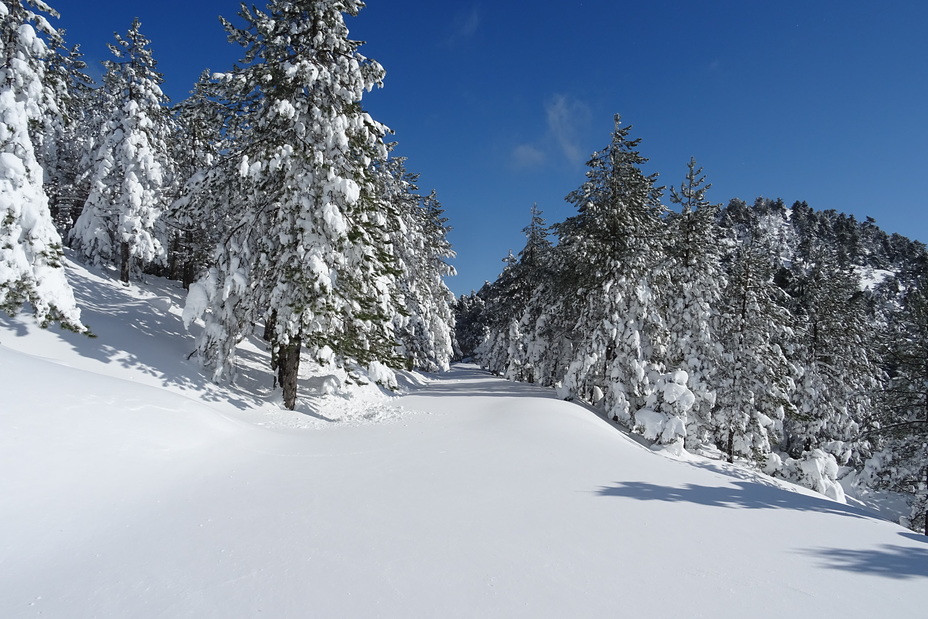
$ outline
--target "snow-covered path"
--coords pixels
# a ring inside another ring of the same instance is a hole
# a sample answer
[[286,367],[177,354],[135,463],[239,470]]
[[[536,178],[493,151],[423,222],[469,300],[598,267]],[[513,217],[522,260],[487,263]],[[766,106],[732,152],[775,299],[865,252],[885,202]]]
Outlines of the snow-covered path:
[[[108,617],[724,617],[838,614],[844,617],[919,616],[928,604],[928,544],[915,534],[809,492],[787,490],[743,470],[700,460],[681,462],[653,454],[583,408],[551,398],[549,391],[509,383],[464,366],[397,402],[406,412],[388,423],[337,426],[326,430],[267,429],[177,394],[25,356],[0,346],[8,406],[0,415],[0,617]],[[49,375],[58,387],[40,409],[27,404],[27,376]]]

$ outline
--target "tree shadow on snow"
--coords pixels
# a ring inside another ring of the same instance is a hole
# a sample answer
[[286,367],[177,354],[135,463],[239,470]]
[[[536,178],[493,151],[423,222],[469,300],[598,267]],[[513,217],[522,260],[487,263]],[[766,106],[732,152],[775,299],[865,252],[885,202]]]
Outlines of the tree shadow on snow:
[[702,486],[689,483],[682,487],[663,486],[642,482],[617,482],[614,486],[602,487],[597,491],[597,495],[648,501],[685,502],[714,507],[734,509],[786,509],[798,511],[817,512],[859,518],[876,519],[862,510],[823,498],[822,499],[750,481],[735,481],[732,486]]
[[805,550],[801,553],[819,558],[823,567],[896,579],[928,578],[928,549],[884,544],[878,548],[862,550],[856,550],[840,548],[821,548]]
[[25,337],[28,333],[28,327],[20,321],[10,317],[9,315],[3,312],[0,312],[0,327],[13,331],[16,337]]
[[[204,401],[228,401],[241,410],[254,406],[255,400],[242,393],[233,393],[235,389],[220,389],[208,379],[196,361],[186,359],[194,345],[194,337],[186,331],[176,308],[182,305],[185,293],[176,282],[163,287],[159,292],[170,299],[170,310],[165,304],[166,299],[157,297],[141,298],[128,287],[124,289],[110,280],[103,285],[93,279],[109,280],[105,272],[86,274],[82,271],[70,270],[68,279],[82,313],[80,318],[96,337],[73,333],[54,325],[48,328],[69,345],[81,356],[106,364],[117,364],[127,369],[143,373],[156,379],[162,386],[197,391]],[[0,317],[0,325],[14,330],[17,337],[27,337],[32,327],[25,321],[4,316]],[[23,316],[28,313],[24,307]]]

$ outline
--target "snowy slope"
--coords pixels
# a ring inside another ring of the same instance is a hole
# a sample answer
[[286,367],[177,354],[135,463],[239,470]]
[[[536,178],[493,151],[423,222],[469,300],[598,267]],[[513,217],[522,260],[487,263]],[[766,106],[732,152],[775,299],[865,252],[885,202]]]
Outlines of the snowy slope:
[[678,461],[650,452],[583,408],[551,398],[550,392],[493,378],[471,367],[461,367],[392,402],[372,388],[306,398],[297,413],[280,411],[261,371],[259,344],[247,344],[237,387],[219,387],[204,381],[194,363],[185,359],[193,343],[180,324],[179,293],[169,282],[126,288],[74,265],[69,273],[96,340],[35,329],[27,318],[0,318],[0,617],[647,617],[922,616],[928,604],[928,546],[923,538],[857,509],[735,467],[696,458]]

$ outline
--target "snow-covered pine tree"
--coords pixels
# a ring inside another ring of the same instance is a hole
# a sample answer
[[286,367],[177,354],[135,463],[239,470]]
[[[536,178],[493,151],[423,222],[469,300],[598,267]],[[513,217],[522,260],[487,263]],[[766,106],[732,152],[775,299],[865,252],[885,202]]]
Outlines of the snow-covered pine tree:
[[732,463],[737,455],[748,458],[766,466],[768,456],[781,439],[783,418],[791,407],[790,397],[795,372],[787,360],[783,347],[791,334],[790,317],[779,297],[784,293],[773,283],[774,266],[770,243],[756,235],[740,244],[733,258],[716,325],[716,333],[723,352],[716,387],[717,397],[711,424],[716,444],[721,446]]
[[478,292],[473,291],[469,294],[463,294],[458,297],[454,306],[455,324],[455,341],[457,348],[455,358],[470,361],[474,359],[481,342],[485,339],[488,330],[487,323],[488,318],[485,308],[485,302]]
[[661,371],[654,361],[660,358],[661,319],[654,301],[654,282],[666,274],[662,264],[663,208],[660,202],[661,189],[655,185],[656,175],[647,175],[639,168],[646,160],[637,150],[640,139],[629,139],[630,126],[623,127],[617,114],[610,145],[594,155],[588,164],[587,181],[566,198],[579,212],[555,227],[560,237],[560,244],[569,256],[577,285],[571,296],[582,304],[580,320],[574,325],[575,343],[572,361],[565,377],[565,389],[588,401],[601,390],[605,397],[604,407],[616,421],[632,426],[632,415],[645,405],[654,382],[654,373]]
[[922,273],[905,293],[902,305],[898,307],[889,326],[888,348],[885,359],[890,377],[879,401],[878,412],[866,435],[877,445],[875,452],[864,468],[860,481],[872,487],[885,488],[910,495],[911,513],[905,524],[928,535],[928,272],[922,264]]
[[116,34],[116,44],[108,45],[116,60],[107,60],[103,86],[113,103],[112,112],[102,129],[102,135],[94,154],[90,193],[70,236],[71,244],[92,264],[117,264],[120,269],[120,280],[128,282],[131,274],[140,272],[145,265],[161,258],[164,252],[155,226],[164,206],[168,159],[165,140],[168,118],[163,104],[167,101],[160,88],[164,78],[157,72],[149,41],[142,34],[140,21],[135,19],[125,38]]
[[529,225],[522,230],[527,242],[518,255],[518,266],[521,294],[516,307],[519,323],[510,326],[510,343],[509,366],[506,372],[507,377],[528,382],[543,382],[549,369],[547,361],[549,348],[545,331],[548,307],[548,293],[552,273],[550,263],[553,246],[549,237],[549,228],[545,222],[541,210],[535,202],[531,208]]
[[97,132],[100,124],[100,106],[96,105],[96,94],[92,79],[85,72],[86,64],[77,45],[67,49],[60,43],[54,53],[49,56],[47,66],[47,77],[51,83],[58,105],[59,114],[48,117],[43,131],[45,136],[41,151],[40,161],[45,171],[45,182],[51,213],[57,229],[65,237],[80,214],[89,192],[89,178],[86,167],[88,159],[87,148],[90,134]]
[[515,378],[507,374],[512,354],[512,350],[510,338],[517,327],[518,321],[526,300],[518,260],[511,251],[501,261],[506,265],[496,281],[484,285],[478,293],[484,303],[484,315],[485,335],[475,351],[477,358],[483,367],[498,375],[506,375],[510,378]]
[[420,257],[424,263],[420,273],[420,289],[424,295],[423,301],[419,304],[422,309],[422,320],[427,326],[429,349],[426,364],[419,367],[426,369],[447,370],[454,353],[454,315],[453,310],[454,296],[445,283],[444,277],[456,275],[456,271],[448,261],[456,256],[447,237],[450,228],[442,206],[433,190],[423,200],[421,210],[417,211],[425,243],[425,250]]
[[0,309],[14,315],[26,303],[31,304],[36,318],[43,327],[55,321],[70,331],[86,332],[62,265],[63,252],[60,237],[53,224],[43,183],[43,171],[37,159],[31,127],[42,126],[45,118],[58,113],[54,96],[45,83],[45,59],[50,52],[42,36],[54,39],[56,34],[43,13],[58,16],[47,4],[37,0],[27,3],[38,12],[26,8],[21,0],[1,0],[0,5]]
[[517,256],[510,252],[503,260],[506,266],[497,280],[484,286],[478,294],[485,303],[482,325],[486,331],[477,351],[477,356],[484,367],[511,380],[534,382],[536,378],[533,363],[529,358],[539,351],[533,330],[539,311],[544,310],[544,303],[533,302],[544,283],[549,251],[552,247],[540,209],[534,204],[531,210],[529,225],[523,229],[526,239],[526,244]]
[[[210,71],[206,70],[201,75],[191,95],[173,107],[174,130],[168,142],[176,177],[195,184],[198,174],[211,168],[228,146],[224,133],[225,107],[219,98],[218,85],[213,82]],[[212,252],[220,239],[220,232],[225,226],[217,215],[191,200],[197,195],[178,186],[175,198],[164,214],[168,234],[167,261],[170,277],[181,280],[186,290],[207,269]]]
[[720,206],[709,202],[704,195],[710,187],[695,160],[690,158],[685,178],[679,189],[671,187],[671,202],[680,206],[680,213],[670,213],[667,222],[669,227],[667,253],[670,258],[668,284],[658,292],[668,328],[664,361],[668,370],[680,369],[687,373],[689,388],[696,397],[685,419],[687,448],[710,440],[711,412],[716,400],[715,386],[721,360],[715,334],[712,328],[726,283],[726,276],[722,263],[725,241],[717,224]]
[[529,278],[533,280],[532,284],[537,284],[539,279],[543,276],[546,259],[552,247],[549,235],[549,228],[545,222],[542,211],[535,202],[531,208],[529,225],[522,230],[526,238],[526,243],[518,256],[521,264],[532,271]]
[[455,255],[447,239],[449,228],[440,203],[434,191],[424,197],[417,193],[417,176],[406,171],[404,158],[390,158],[381,167],[384,185],[382,192],[386,201],[393,206],[397,227],[391,233],[397,266],[396,281],[397,302],[399,309],[393,319],[399,355],[406,359],[408,368],[434,372],[447,370],[454,353],[454,336],[453,295],[445,284],[443,278],[454,274],[454,269],[447,261]]
[[798,458],[804,453],[819,448],[832,455],[843,465],[855,454],[856,447],[853,443],[860,431],[860,424],[869,415],[880,381],[880,373],[870,326],[867,322],[859,276],[851,269],[840,267],[837,248],[824,245],[821,239],[811,236],[804,251],[793,260],[786,290],[791,296],[790,307],[796,331],[794,351],[790,356],[799,373],[793,399],[796,408],[784,421],[784,448],[791,457]]
[[198,348],[202,362],[214,367],[217,379],[230,369],[236,345],[256,322],[265,321],[286,408],[295,408],[300,355],[304,346],[313,354],[333,351],[342,361],[368,364],[392,359],[395,340],[392,334],[394,265],[385,203],[376,193],[374,163],[387,157],[384,126],[374,121],[360,106],[363,93],[382,83],[384,68],[358,53],[359,42],[349,40],[343,14],[354,15],[365,5],[358,0],[270,0],[265,11],[243,6],[239,14],[246,27],[240,28],[223,19],[230,39],[246,49],[241,65],[217,78],[226,107],[225,132],[231,142],[227,153],[186,187],[199,207],[215,211],[227,223],[208,274],[192,286],[188,298],[187,319],[208,309]]

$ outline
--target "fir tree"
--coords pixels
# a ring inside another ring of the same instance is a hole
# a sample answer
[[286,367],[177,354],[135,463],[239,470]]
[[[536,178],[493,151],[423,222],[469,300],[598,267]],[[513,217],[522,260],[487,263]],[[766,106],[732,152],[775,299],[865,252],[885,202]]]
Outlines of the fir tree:
[[782,293],[773,282],[774,267],[768,243],[762,238],[754,238],[747,244],[741,244],[734,257],[716,328],[723,353],[718,375],[716,405],[713,411],[712,426],[714,438],[733,463],[736,455],[748,458],[763,465],[781,437],[783,419],[791,407],[790,397],[794,372],[787,359],[783,347],[791,334],[789,314],[780,298]]
[[94,154],[91,189],[81,214],[71,232],[72,245],[92,264],[115,264],[119,266],[121,281],[128,282],[131,274],[140,272],[141,267],[163,257],[163,249],[155,226],[164,206],[167,169],[166,118],[162,105],[167,101],[159,86],[163,80],[156,67],[148,41],[140,32],[140,23],[136,18],[125,38],[116,34],[116,43],[109,46],[116,60],[107,61],[104,88],[113,103],[112,113],[102,129],[102,136]]
[[607,148],[595,154],[588,164],[587,181],[567,197],[579,213],[556,227],[562,247],[576,272],[570,275],[578,284],[573,295],[582,302],[581,317],[574,327],[575,338],[572,362],[565,378],[566,389],[585,399],[592,399],[598,389],[606,395],[604,405],[614,419],[630,425],[633,413],[645,405],[653,384],[652,372],[660,369],[654,365],[662,327],[653,299],[655,280],[663,276],[661,242],[663,231],[661,216],[660,188],[655,186],[656,175],[645,175],[639,167],[647,161],[637,150],[640,139],[629,139],[630,126],[623,127],[617,114],[611,141]]
[[[30,10],[19,0],[4,0],[0,5],[0,308],[11,314],[18,312],[25,302],[31,304],[35,317],[43,327],[55,321],[65,328],[82,332],[86,331],[62,265],[63,252],[60,237],[54,227],[43,186],[43,171],[38,161],[31,127],[42,126],[45,118],[58,113],[54,95],[45,83],[45,59],[50,52],[41,35],[53,40],[57,35],[44,16]],[[39,11],[52,15],[58,15],[42,1],[28,3]]]
[[223,20],[230,39],[245,49],[242,64],[216,79],[226,108],[224,130],[232,146],[215,164],[188,184],[192,202],[205,212],[215,212],[224,221],[224,230],[207,275],[191,288],[188,317],[208,308],[205,327],[198,344],[202,361],[214,367],[216,379],[229,370],[236,345],[246,335],[252,323],[264,320],[286,408],[295,408],[300,355],[304,346],[314,353],[331,349],[340,359],[367,364],[392,358],[394,342],[392,331],[394,262],[386,206],[374,191],[377,186],[373,164],[388,156],[383,140],[386,129],[361,109],[362,93],[382,83],[383,67],[358,53],[359,43],[349,40],[343,14],[356,15],[364,4],[357,0],[271,0],[265,12],[242,6],[243,29]]
[[[218,98],[217,85],[212,81],[210,71],[203,71],[190,97],[176,105],[173,110],[175,131],[171,135],[169,146],[177,177],[194,184],[201,173],[214,165],[229,145],[223,137],[224,107]],[[165,219],[169,230],[168,265],[170,276],[182,281],[185,290],[208,268],[211,254],[221,237],[222,221],[215,213],[208,213],[191,201],[198,195],[177,186],[177,195],[166,212]]]
[[794,459],[816,448],[821,448],[836,457],[840,464],[846,464],[854,454],[855,446],[851,443],[859,433],[859,425],[868,416],[879,381],[875,352],[866,319],[859,279],[852,270],[840,267],[836,248],[823,246],[821,242],[813,239],[810,243],[807,258],[794,259],[788,290],[791,295],[791,307],[796,329],[795,351],[791,356],[799,374],[793,398],[795,409],[785,420],[785,449]]
[[687,373],[689,388],[696,397],[685,419],[687,444],[691,447],[710,440],[711,412],[716,400],[715,388],[721,361],[714,326],[727,278],[722,263],[725,243],[717,222],[721,206],[708,202],[705,195],[710,186],[693,158],[688,164],[687,174],[679,190],[671,186],[671,202],[680,206],[680,213],[672,213],[668,220],[669,231],[666,251],[670,258],[668,284],[659,293],[667,327],[665,363],[668,369],[680,369]]
[[89,192],[89,177],[86,169],[91,135],[96,133],[100,125],[100,110],[96,104],[97,94],[91,78],[85,73],[86,65],[78,45],[67,49],[60,43],[54,53],[50,54],[47,66],[47,73],[52,85],[59,113],[47,118],[44,129],[45,139],[42,146],[41,163],[45,172],[45,181],[52,216],[59,233],[65,237],[80,214]]
[[905,293],[902,306],[897,309],[889,326],[888,348],[886,355],[889,379],[880,401],[880,414],[876,415],[868,434],[876,445],[876,451],[864,470],[863,481],[871,486],[886,488],[910,495],[912,511],[907,524],[928,534],[928,436],[928,278],[924,274]]
[[525,245],[518,255],[517,267],[519,284],[510,315],[518,317],[518,323],[509,325],[509,359],[506,374],[509,379],[543,383],[548,347],[545,336],[538,332],[546,324],[547,300],[546,292],[552,272],[550,263],[553,247],[549,237],[549,229],[538,206],[535,202],[531,208],[529,224],[523,230],[526,240]]
[[447,370],[454,353],[454,335],[453,296],[442,279],[455,273],[448,261],[455,255],[447,239],[449,228],[440,203],[434,191],[424,197],[417,194],[417,176],[406,172],[404,158],[392,158],[381,167],[384,178],[383,196],[394,208],[397,226],[391,233],[397,267],[396,278],[397,310],[393,321],[396,334],[399,354],[406,359],[408,368],[430,371]]

